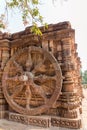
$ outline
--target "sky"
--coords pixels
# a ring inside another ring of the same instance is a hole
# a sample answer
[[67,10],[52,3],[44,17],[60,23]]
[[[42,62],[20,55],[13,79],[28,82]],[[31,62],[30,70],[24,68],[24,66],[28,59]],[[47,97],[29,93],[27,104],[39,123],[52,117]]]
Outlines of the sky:
[[[77,49],[80,59],[81,57],[82,65],[82,71],[87,70],[87,17],[86,19],[87,15],[87,0],[56,0],[53,5],[52,0],[41,0],[42,2],[41,6],[40,4],[40,9],[41,13],[44,18],[44,21],[48,23],[48,24],[52,24],[66,21],[70,21],[72,28],[75,29],[75,41],[78,45],[78,51]],[[10,19],[9,22],[10,20],[8,27],[9,25],[8,31],[10,31],[12,33],[17,32],[25,29],[24,28],[24,27],[22,23],[21,18],[19,14],[17,15],[16,15],[12,13],[9,18]],[[1,13],[1,8],[0,11]]]

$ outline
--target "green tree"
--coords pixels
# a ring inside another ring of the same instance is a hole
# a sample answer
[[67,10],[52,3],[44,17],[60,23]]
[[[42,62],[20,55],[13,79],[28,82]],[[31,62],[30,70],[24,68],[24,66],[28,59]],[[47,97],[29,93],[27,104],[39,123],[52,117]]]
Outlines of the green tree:
[[[5,21],[7,16],[8,18],[9,11],[18,9],[20,12],[20,14],[22,18],[23,24],[26,25],[31,23],[32,25],[31,32],[36,34],[38,35],[42,35],[42,34],[38,27],[38,22],[40,26],[41,25],[42,25],[46,28],[48,27],[46,22],[45,24],[43,18],[43,17],[40,12],[38,7],[41,3],[39,2],[42,0],[1,0],[0,2],[3,1],[4,1],[5,5],[5,13],[1,14],[0,19],[0,28],[6,28],[6,23]],[[53,2],[57,0],[52,0]]]
[[7,17],[6,14],[7,16],[10,10],[13,10],[11,11],[15,10],[19,10],[20,12],[20,14],[22,18],[23,24],[26,25],[30,23],[28,22],[31,22],[33,26],[31,29],[31,32],[36,33],[34,34],[40,35],[42,34],[40,30],[38,28],[38,24],[36,23],[40,23],[40,24],[45,26],[45,27],[47,26],[46,23],[43,22],[43,18],[40,13],[38,6],[40,4],[40,0],[5,0],[5,7],[6,13],[1,14],[0,21],[0,28],[4,28],[6,27],[5,18]]
[[83,84],[87,84],[87,70],[85,70],[82,74],[82,82]]

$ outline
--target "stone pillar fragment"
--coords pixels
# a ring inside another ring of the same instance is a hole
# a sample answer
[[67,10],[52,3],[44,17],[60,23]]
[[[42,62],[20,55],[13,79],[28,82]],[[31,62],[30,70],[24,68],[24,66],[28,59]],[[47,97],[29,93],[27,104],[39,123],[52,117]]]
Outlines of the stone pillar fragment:
[[8,105],[4,97],[4,95],[2,89],[2,80],[3,70],[8,60],[10,55],[10,51],[9,40],[5,39],[1,40],[0,41],[0,64],[1,62],[0,69],[0,118],[7,118],[8,116]]

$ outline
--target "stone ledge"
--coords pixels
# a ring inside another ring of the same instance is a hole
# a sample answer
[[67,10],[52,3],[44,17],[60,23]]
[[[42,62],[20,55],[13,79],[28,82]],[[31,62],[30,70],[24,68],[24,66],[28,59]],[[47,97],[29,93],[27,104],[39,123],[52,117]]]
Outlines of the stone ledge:
[[82,128],[82,124],[81,119],[76,119],[78,118],[74,119],[61,118],[59,117],[60,118],[56,117],[52,117],[51,120],[51,124],[52,126],[61,127],[74,129],[78,129]]
[[51,118],[48,116],[29,116],[15,113],[11,113],[10,111],[9,116],[9,120],[12,121],[18,122],[29,125],[37,126],[41,127],[45,127],[46,128],[51,126],[50,121],[51,123]]
[[78,119],[68,119],[67,121],[67,118],[54,117],[50,116],[30,116],[14,113],[10,112],[9,115],[9,120],[12,121],[18,122],[23,124],[37,126],[47,128],[52,126],[55,127],[61,127],[74,129],[78,129],[82,128],[82,123],[80,118]]

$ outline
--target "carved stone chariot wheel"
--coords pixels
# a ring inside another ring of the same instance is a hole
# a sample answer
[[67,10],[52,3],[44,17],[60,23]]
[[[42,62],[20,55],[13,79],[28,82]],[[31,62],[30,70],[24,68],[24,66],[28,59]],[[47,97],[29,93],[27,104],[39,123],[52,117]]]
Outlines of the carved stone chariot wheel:
[[41,48],[39,47],[31,46],[20,50],[11,57],[7,63],[4,69],[2,81],[2,83],[4,95],[8,103],[12,109],[19,113],[30,115],[37,115],[43,113],[45,113],[49,108],[53,108],[52,107],[58,98],[61,91],[62,81],[62,76],[60,67],[58,64],[58,63],[52,54]]

